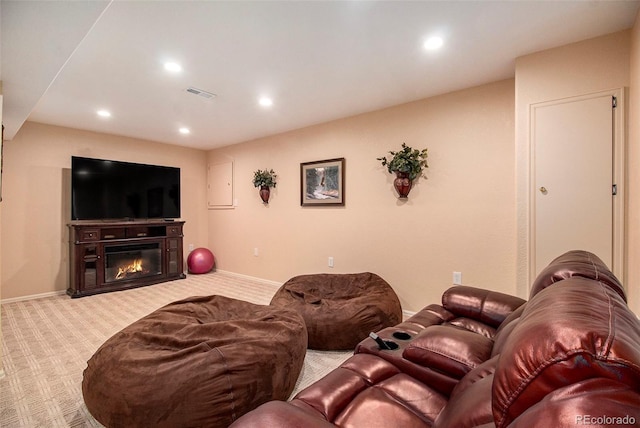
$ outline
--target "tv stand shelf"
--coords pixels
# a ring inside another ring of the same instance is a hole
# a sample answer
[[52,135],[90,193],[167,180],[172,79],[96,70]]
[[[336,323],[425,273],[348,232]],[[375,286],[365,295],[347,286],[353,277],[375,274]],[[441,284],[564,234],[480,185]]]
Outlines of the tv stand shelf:
[[[146,220],[144,221],[74,221],[69,224],[70,254],[70,283],[66,293],[72,297],[77,297],[132,288],[185,278],[183,256],[183,231],[184,221]],[[114,270],[119,271],[115,264],[128,257],[133,258],[138,267],[113,276]],[[144,262],[150,264],[152,268],[142,267]]]

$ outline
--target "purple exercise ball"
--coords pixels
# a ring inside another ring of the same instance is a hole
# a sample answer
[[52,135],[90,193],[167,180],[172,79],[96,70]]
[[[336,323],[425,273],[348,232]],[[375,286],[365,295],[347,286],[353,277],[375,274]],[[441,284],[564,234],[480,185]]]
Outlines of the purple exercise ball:
[[207,273],[211,271],[214,265],[214,256],[211,251],[205,248],[197,248],[190,252],[187,259],[187,264],[189,272],[195,274],[200,274]]

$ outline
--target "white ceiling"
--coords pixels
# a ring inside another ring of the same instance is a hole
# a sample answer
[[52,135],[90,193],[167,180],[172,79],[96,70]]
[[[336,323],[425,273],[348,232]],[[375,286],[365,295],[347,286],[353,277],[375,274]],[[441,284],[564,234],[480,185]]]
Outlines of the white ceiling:
[[[11,139],[26,120],[207,149],[232,144],[514,76],[515,57],[632,27],[640,1],[251,1],[0,1],[1,46],[5,139]],[[435,34],[443,36],[446,44],[437,52],[428,52],[421,46],[426,38]],[[190,86],[217,94],[210,101],[185,92]],[[181,63],[183,72],[170,74],[162,66],[168,60]],[[274,105],[266,110],[256,100],[264,94],[273,98]],[[98,108],[110,109],[112,117],[105,119],[95,115]],[[190,136],[177,133],[181,125],[191,129]]]

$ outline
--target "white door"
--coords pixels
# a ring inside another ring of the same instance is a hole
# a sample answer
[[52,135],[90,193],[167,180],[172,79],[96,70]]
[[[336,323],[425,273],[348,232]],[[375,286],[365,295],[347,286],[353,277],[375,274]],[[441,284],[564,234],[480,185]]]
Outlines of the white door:
[[613,119],[611,94],[597,97],[534,106],[532,110],[533,190],[534,261],[535,276],[554,258],[569,250],[578,249],[590,251],[598,256],[612,269],[613,251]]

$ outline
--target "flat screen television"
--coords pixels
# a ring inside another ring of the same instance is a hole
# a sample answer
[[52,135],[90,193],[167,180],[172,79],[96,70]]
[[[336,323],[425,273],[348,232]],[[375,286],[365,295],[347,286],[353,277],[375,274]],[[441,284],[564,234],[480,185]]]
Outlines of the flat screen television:
[[181,217],[180,200],[180,168],[72,156],[71,167],[71,188],[72,220],[118,220],[157,219],[173,219]]

